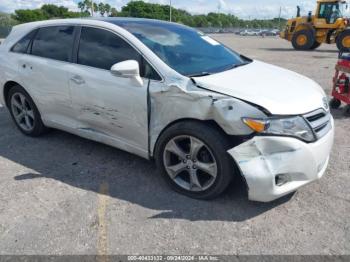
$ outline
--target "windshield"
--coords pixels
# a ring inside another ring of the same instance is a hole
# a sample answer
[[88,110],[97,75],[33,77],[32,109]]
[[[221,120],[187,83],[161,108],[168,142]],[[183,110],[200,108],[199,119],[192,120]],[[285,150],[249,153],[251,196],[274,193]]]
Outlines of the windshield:
[[[328,23],[332,24],[335,23],[338,18],[342,18],[343,16],[340,7],[339,3],[323,3],[320,5],[320,9],[319,18],[323,18],[327,20],[327,24]],[[342,5],[342,10],[343,8],[343,3]]]
[[198,76],[211,74],[227,70],[248,63],[240,55],[230,50],[223,45],[211,38],[193,29],[183,26],[175,24],[150,21],[135,22],[131,21],[124,22],[118,21],[116,24],[122,27],[130,32],[138,38],[169,66],[181,74],[188,76]]

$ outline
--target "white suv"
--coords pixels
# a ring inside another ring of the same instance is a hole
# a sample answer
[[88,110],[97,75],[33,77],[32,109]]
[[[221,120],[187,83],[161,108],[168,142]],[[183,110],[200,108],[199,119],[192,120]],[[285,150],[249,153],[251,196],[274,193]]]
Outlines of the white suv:
[[39,136],[50,128],[56,128],[119,148],[148,159],[155,159],[164,179],[177,191],[194,198],[207,199],[215,197],[224,191],[235,177],[241,175],[246,181],[250,199],[258,201],[271,201],[296,190],[302,186],[321,177],[326,170],[333,141],[334,131],[333,119],[330,114],[325,93],[314,81],[288,70],[250,59],[233,51],[211,38],[195,30],[179,24],[143,19],[113,18],[97,19],[74,19],[37,22],[16,26],[0,48],[0,103],[6,105],[20,131],[29,136]]

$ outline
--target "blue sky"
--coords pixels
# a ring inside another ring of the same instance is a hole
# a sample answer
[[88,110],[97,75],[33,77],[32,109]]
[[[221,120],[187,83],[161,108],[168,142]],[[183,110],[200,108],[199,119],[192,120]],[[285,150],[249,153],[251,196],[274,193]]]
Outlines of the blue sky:
[[[306,14],[310,10],[314,10],[316,0],[172,0],[173,4],[175,7],[184,9],[194,14],[199,13],[217,12],[219,10],[225,13],[231,13],[241,18],[247,19],[252,18],[268,18],[277,17],[279,12],[279,8],[282,7],[282,17],[288,17],[295,16],[296,12],[296,5],[299,4],[302,8],[302,12]],[[0,0],[0,11],[9,12],[13,12],[13,10],[18,9],[37,8],[46,3],[50,3],[65,6],[72,10],[77,10],[76,4],[80,0]],[[131,0],[94,0],[97,2],[103,2],[108,3],[120,10],[121,7]],[[160,3],[164,4],[169,3],[169,0],[145,0],[145,2]]]

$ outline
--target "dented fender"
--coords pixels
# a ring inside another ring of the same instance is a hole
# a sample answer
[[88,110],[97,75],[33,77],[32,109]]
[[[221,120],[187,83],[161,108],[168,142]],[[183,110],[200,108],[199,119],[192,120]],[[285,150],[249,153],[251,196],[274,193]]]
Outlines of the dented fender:
[[151,81],[149,92],[149,105],[150,115],[149,124],[150,154],[152,157],[156,143],[162,131],[166,129],[171,123],[184,119],[207,120],[213,120],[229,135],[249,135],[254,132],[241,121],[242,117],[265,117],[266,115],[259,109],[249,104],[238,99],[217,93],[203,89],[197,86],[189,79],[187,80],[180,78],[172,79],[172,83],[165,85],[161,82]]

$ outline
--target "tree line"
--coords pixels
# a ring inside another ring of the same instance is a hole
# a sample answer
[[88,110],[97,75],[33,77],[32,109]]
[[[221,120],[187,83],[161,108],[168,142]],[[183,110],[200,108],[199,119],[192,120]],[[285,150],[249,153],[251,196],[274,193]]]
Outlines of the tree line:
[[[22,23],[58,18],[66,18],[87,17],[92,15],[97,16],[122,17],[133,17],[148,18],[164,20],[170,20],[170,5],[165,5],[148,3],[141,1],[131,1],[129,2],[119,10],[106,3],[88,0],[84,0],[76,4],[80,11],[75,12],[69,11],[66,7],[49,4],[45,4],[41,8],[35,9],[21,9],[17,10],[10,16],[7,15],[5,20],[0,18],[0,26],[4,24],[3,20],[10,24]],[[226,28],[230,27],[251,28],[278,28],[279,26],[283,26],[286,20],[277,18],[261,20],[262,19],[247,20],[243,20],[232,14],[216,13],[212,12],[207,14],[199,15],[193,15],[186,11],[181,9],[172,8],[172,21],[194,27],[209,27]]]

